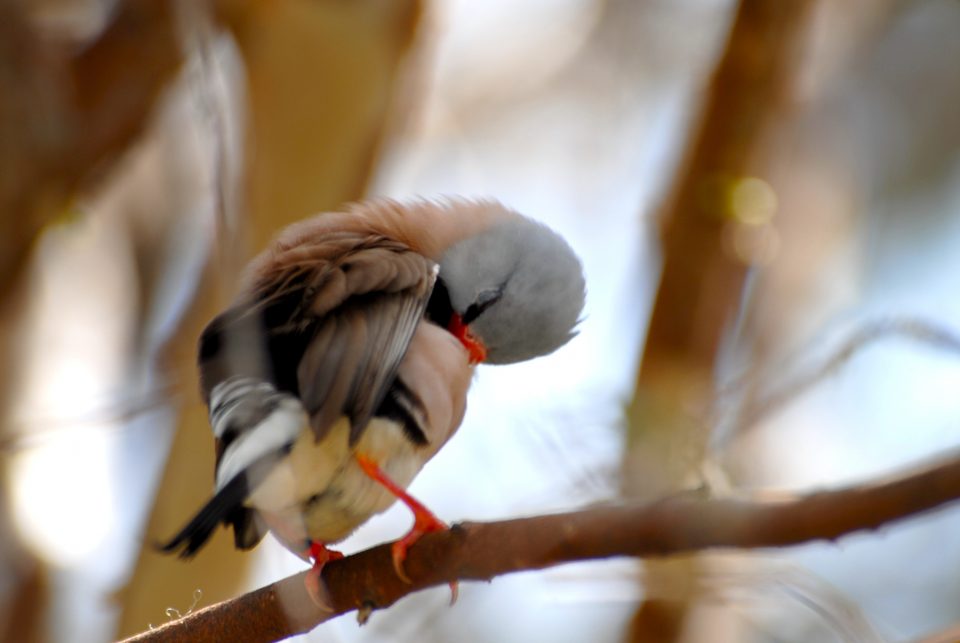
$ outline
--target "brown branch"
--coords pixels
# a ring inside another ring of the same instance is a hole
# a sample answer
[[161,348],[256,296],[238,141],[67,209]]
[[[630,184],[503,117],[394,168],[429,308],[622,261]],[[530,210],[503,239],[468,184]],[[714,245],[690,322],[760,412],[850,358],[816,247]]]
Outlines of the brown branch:
[[412,592],[455,580],[487,580],[511,572],[540,569],[563,563],[620,556],[657,557],[716,548],[742,549],[787,546],[823,539],[832,540],[855,531],[875,528],[960,498],[960,452],[947,461],[890,479],[778,501],[731,499],[703,499],[692,496],[676,496],[649,504],[622,504],[589,508],[567,513],[486,523],[462,523],[445,532],[427,535],[410,550],[405,568],[413,582],[406,585],[392,570],[389,545],[381,545],[329,564],[323,573],[333,612],[322,611],[305,595],[303,572],[242,596],[203,609],[184,618],[132,638],[127,643],[170,641],[271,641],[308,631],[327,619],[358,609],[363,613],[390,605]]

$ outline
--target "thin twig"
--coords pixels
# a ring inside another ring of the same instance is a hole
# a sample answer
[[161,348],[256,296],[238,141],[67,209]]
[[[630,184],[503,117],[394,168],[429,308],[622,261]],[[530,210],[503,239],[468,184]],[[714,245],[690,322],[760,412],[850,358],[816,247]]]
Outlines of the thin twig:
[[889,522],[926,511],[960,497],[960,452],[947,461],[889,479],[778,501],[731,499],[700,499],[694,496],[675,496],[649,504],[620,504],[587,508],[572,512],[487,523],[462,523],[445,532],[429,534],[410,549],[405,568],[413,583],[406,584],[394,574],[388,543],[328,564],[323,575],[333,611],[326,611],[311,602],[304,589],[304,572],[231,600],[207,607],[186,617],[127,640],[131,643],[167,641],[273,641],[311,630],[323,621],[354,610],[367,611],[386,607],[412,592],[456,580],[487,580],[511,572],[540,569],[568,562],[621,556],[656,557],[717,548],[749,549],[790,546],[815,540],[834,540],[853,531],[877,528]]
[[[906,338],[960,356],[960,333],[924,319],[898,317],[870,321],[860,326],[820,363],[795,375],[776,379],[774,386],[759,395],[759,399],[741,412],[736,426],[732,428],[731,438],[753,427],[837,372],[868,345],[883,339],[894,338]],[[722,388],[717,398],[721,403],[741,393],[752,383],[764,380],[764,374],[755,370],[750,370]]]
[[177,403],[176,388],[175,384],[164,384],[146,393],[127,400],[117,400],[87,412],[57,417],[28,415],[24,418],[8,422],[10,429],[8,435],[0,435],[0,455],[7,455],[33,448],[50,444],[64,437],[82,427],[95,427],[103,431],[128,431],[130,422],[148,413],[159,410]]

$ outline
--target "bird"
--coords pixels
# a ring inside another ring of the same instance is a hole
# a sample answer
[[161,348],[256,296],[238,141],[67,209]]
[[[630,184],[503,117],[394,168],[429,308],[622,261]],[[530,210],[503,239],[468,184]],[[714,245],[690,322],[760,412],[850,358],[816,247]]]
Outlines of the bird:
[[568,243],[550,228],[491,199],[446,198],[404,202],[380,197],[358,202],[293,223],[248,265],[235,300],[203,329],[198,345],[199,381],[215,440],[215,483],[212,497],[177,534],[158,548],[190,559],[207,542],[218,525],[231,527],[236,548],[250,550],[269,532],[290,551],[313,564],[305,584],[315,603],[325,605],[320,579],[323,566],[343,554],[329,548],[399,499],[413,511],[414,527],[391,547],[395,573],[408,582],[403,566],[407,549],[422,535],[448,526],[405,490],[417,474],[454,434],[465,416],[467,393],[477,364],[511,364],[552,353],[577,334],[585,299],[585,282],[580,261]]

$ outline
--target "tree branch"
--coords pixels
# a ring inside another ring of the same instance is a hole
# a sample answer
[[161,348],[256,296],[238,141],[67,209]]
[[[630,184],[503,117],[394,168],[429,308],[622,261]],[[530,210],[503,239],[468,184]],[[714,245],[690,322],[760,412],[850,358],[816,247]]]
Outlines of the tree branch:
[[359,609],[361,621],[374,609],[386,607],[412,592],[456,580],[487,580],[511,572],[540,569],[567,562],[623,556],[654,557],[718,548],[742,549],[787,546],[818,540],[833,540],[851,532],[875,528],[960,498],[960,452],[948,460],[889,479],[782,500],[704,499],[691,494],[675,496],[652,503],[599,506],[566,513],[486,523],[461,523],[444,532],[427,535],[410,549],[405,568],[413,583],[405,584],[393,571],[388,543],[326,565],[323,575],[333,612],[325,611],[312,603],[305,591],[303,572],[237,598],[217,604],[127,640],[131,643],[170,641],[271,641],[302,633],[335,616]]
[[[921,318],[895,317],[868,321],[855,329],[848,337],[821,362],[799,372],[783,374],[786,369],[783,364],[752,369],[730,383],[723,386],[716,398],[723,404],[726,398],[734,397],[751,385],[758,387],[753,399],[746,401],[746,408],[738,409],[737,423],[727,441],[754,428],[762,421],[797,399],[838,371],[869,345],[891,337],[908,339],[940,350],[944,353],[960,354],[960,335],[951,329]],[[765,390],[761,384],[769,380],[773,385]],[[781,373],[776,377],[772,376],[775,369]],[[811,353],[809,347],[800,355]],[[788,360],[787,365],[802,360]],[[818,343],[823,343],[823,338],[817,338]],[[744,404],[738,398],[737,404]]]

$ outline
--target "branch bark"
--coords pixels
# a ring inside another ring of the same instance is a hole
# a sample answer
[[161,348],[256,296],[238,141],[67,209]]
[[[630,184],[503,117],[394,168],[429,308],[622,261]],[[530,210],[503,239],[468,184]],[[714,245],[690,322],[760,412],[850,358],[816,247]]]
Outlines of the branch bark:
[[692,494],[674,496],[652,503],[599,506],[566,513],[485,523],[461,523],[444,532],[426,535],[410,550],[405,568],[413,583],[405,584],[393,572],[389,544],[381,545],[327,565],[323,574],[333,611],[326,611],[313,604],[305,592],[303,572],[234,599],[219,603],[130,639],[126,643],[241,640],[246,641],[275,641],[310,630],[326,620],[357,609],[362,619],[372,610],[386,607],[412,592],[456,580],[487,580],[512,572],[540,569],[568,562],[624,556],[658,557],[717,548],[747,549],[790,546],[816,540],[833,540],[855,531],[875,528],[960,498],[960,452],[948,460],[892,478],[783,500],[704,499]]

